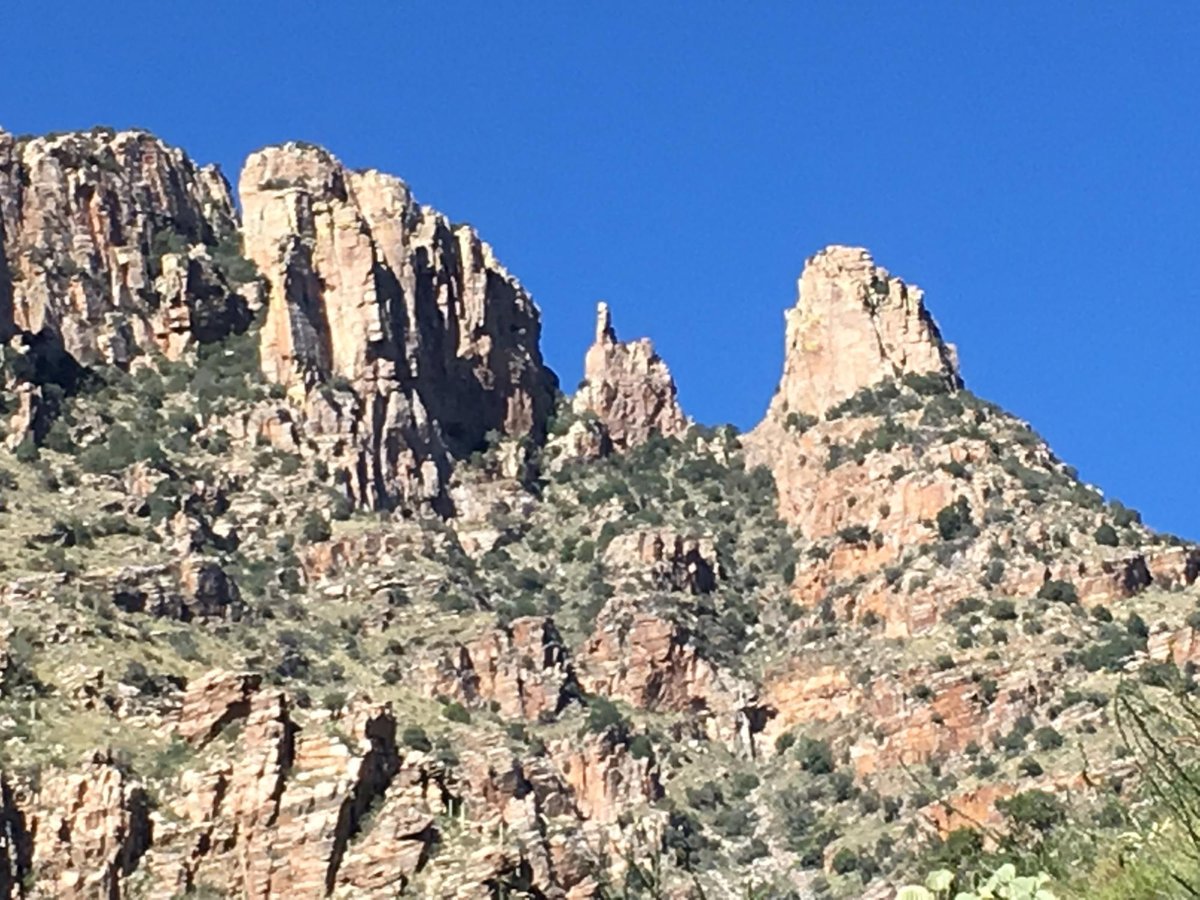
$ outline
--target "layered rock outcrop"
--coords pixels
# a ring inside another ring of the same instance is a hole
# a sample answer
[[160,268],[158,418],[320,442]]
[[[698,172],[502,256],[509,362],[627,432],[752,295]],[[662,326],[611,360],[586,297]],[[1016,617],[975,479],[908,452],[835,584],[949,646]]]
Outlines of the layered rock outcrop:
[[451,460],[483,448],[489,433],[540,438],[552,409],[556,379],[541,361],[539,312],[530,297],[469,226],[454,226],[442,215],[418,204],[401,180],[375,171],[350,172],[325,150],[295,143],[258,151],[248,158],[240,179],[246,251],[266,278],[270,292],[261,346],[262,372],[307,407],[309,431],[318,436],[327,454],[349,474],[352,499],[368,507],[439,498],[444,488]]
[[55,772],[38,790],[37,805],[27,816],[27,827],[32,838],[32,860],[37,864],[40,883],[51,887],[52,895],[70,900],[90,900],[97,897],[122,897],[122,880],[135,870],[150,845],[153,828],[150,817],[150,800],[145,790],[129,778],[105,754],[98,754],[80,770]]
[[[575,410],[540,448],[556,386],[538,351],[538,309],[473,232],[416,203],[402,181],[376,172],[350,172],[322,149],[294,143],[253,154],[243,174],[248,264],[225,183],[147,135],[99,133],[25,141],[0,136],[0,342],[0,406],[9,427],[0,472],[0,614],[0,812],[0,897],[486,897],[519,895],[576,900],[619,891],[628,866],[663,864],[663,895],[808,892],[822,863],[841,895],[890,896],[887,880],[916,855],[914,819],[931,811],[901,772],[926,763],[939,789],[970,776],[972,820],[995,822],[995,790],[1061,783],[1082,760],[1111,757],[1109,690],[1129,673],[1164,685],[1200,660],[1195,598],[1200,549],[1150,533],[1135,514],[1083,484],[1024,423],[961,389],[955,360],[914,289],[876,267],[865,251],[833,246],[809,260],[788,325],[786,370],[765,422],[744,440],[689,429],[667,369],[647,341],[619,342],[603,305]],[[132,377],[101,371],[111,390],[71,393],[71,367],[126,366]],[[117,426],[147,442],[111,460],[95,452]],[[845,851],[881,866],[880,879],[844,870]],[[358,507],[405,507],[396,514],[352,515]],[[182,364],[142,366],[157,351]],[[245,330],[245,340],[192,352]]]
[[137,355],[154,347],[174,359],[193,340],[215,340],[248,326],[248,303],[233,280],[212,263],[212,248],[237,238],[237,214],[228,184],[215,166],[198,167],[181,151],[144,132],[98,130],[20,140],[0,130],[0,341],[19,335],[23,344],[36,350],[30,380],[67,380],[72,365],[127,364]]
[[702,655],[686,629],[625,596],[617,596],[607,603],[597,618],[594,631],[580,649],[577,664],[579,683],[588,694],[620,699],[640,709],[691,714],[708,737],[726,744],[750,757],[756,754],[755,736],[764,726],[754,687],[723,672]]
[[351,172],[320,148],[292,144],[251,154],[240,179],[246,226],[242,229],[229,185],[215,167],[197,167],[186,155],[144,132],[96,131],[22,140],[0,131],[0,341],[10,341],[5,367],[19,376],[4,387],[22,400],[10,421],[10,443],[42,438],[57,410],[28,386],[53,381],[70,388],[88,366],[129,366],[150,350],[178,360],[196,344],[216,341],[251,328],[262,302],[258,277],[241,252],[258,264],[270,295],[259,340],[262,372],[287,389],[296,408],[288,443],[311,445],[340,476],[351,501],[361,506],[389,507],[431,502],[450,512],[445,487],[453,461],[485,447],[489,436],[542,439],[558,383],[539,355],[539,310],[475,232],[416,202],[401,180],[376,172]]
[[[213,671],[192,685],[183,698],[175,732],[193,746],[185,756],[174,755],[173,791],[155,805],[142,782],[111,756],[99,753],[76,770],[52,772],[40,786],[0,784],[0,896],[18,896],[18,883],[35,871],[39,890],[70,898],[142,896],[162,900],[184,893],[207,892],[259,898],[392,897],[413,886],[453,816],[459,828],[495,840],[488,860],[475,860],[465,874],[445,864],[414,892],[418,896],[488,897],[487,882],[523,866],[540,896],[590,896],[603,845],[620,840],[615,823],[624,812],[653,803],[662,793],[655,760],[631,755],[627,738],[610,732],[552,744],[543,755],[522,759],[503,746],[465,738],[450,761],[397,742],[397,723],[390,707],[358,699],[340,711],[299,714],[285,693],[264,689],[255,676]],[[544,831],[551,820],[557,822],[553,836]]]
[[[924,472],[916,463],[927,449],[904,446],[903,429],[880,436],[874,416],[902,394],[897,385],[916,384],[900,411],[919,409],[928,393],[951,392],[961,386],[955,348],[944,342],[923,301],[923,292],[878,267],[865,249],[831,245],[809,259],[799,280],[798,304],[786,313],[785,361],[781,381],[763,421],[744,438],[750,462],[766,464],[775,476],[781,517],[810,537],[823,538],[866,519],[877,525],[885,540],[870,555],[875,568],[891,561],[903,548],[927,536],[927,524],[963,488],[943,471]],[[929,450],[945,456],[947,464],[962,466],[972,462],[973,447],[958,445]],[[845,409],[874,388],[890,399],[876,404],[867,418]],[[837,454],[851,447],[863,458],[877,445],[891,451],[841,467]]]
[[689,537],[667,529],[640,529],[615,537],[604,551],[603,559],[606,566],[614,575],[646,580],[649,586],[662,589],[684,591],[694,594],[705,594],[716,590],[720,568],[714,544],[710,538]]
[[642,444],[653,434],[672,437],[681,435],[688,428],[688,421],[678,403],[676,386],[665,363],[655,352],[652,343],[646,338],[630,342],[618,342],[607,304],[601,302],[598,307],[595,341],[586,353],[584,378],[573,400],[576,413],[593,413],[604,426],[615,449],[627,449]]
[[470,705],[489,704],[505,717],[533,720],[552,717],[579,694],[574,673],[561,637],[552,620],[539,617],[523,617],[515,620],[506,628],[498,628],[467,644],[461,644],[442,654],[432,667],[427,682],[433,694],[453,697]]

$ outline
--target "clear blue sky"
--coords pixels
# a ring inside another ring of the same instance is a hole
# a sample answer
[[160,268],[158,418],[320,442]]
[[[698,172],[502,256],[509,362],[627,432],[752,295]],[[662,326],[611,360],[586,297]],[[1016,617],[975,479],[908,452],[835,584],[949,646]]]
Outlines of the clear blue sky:
[[958,344],[968,385],[1033,422],[1065,460],[1160,527],[1200,538],[1197,414],[1200,239],[1200,9],[1189,3],[604,3],[206,2],[8,2],[0,29],[0,124],[19,133],[104,125],[148,127],[203,161],[219,161],[234,182],[244,155],[263,144],[296,137],[324,144],[350,165],[382,168],[408,179],[420,199],[476,226],[535,295],[545,314],[545,352],[569,389],[578,381],[597,298],[610,301],[621,336],[651,335],[677,377],[685,407],[697,420],[752,426],[765,408],[782,368],[783,316],[804,258],[830,242],[866,245],[891,272],[922,285],[946,336]]

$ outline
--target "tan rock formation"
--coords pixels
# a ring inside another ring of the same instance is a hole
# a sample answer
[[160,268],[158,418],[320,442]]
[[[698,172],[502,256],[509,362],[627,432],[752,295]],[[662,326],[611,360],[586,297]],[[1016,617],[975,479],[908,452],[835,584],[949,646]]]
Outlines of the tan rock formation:
[[33,859],[37,862],[40,882],[52,887],[53,896],[69,900],[92,900],[97,897],[122,897],[121,880],[135,869],[151,842],[152,829],[149,814],[149,799],[143,789],[130,781],[109,757],[99,754],[80,770],[55,772],[40,788],[36,810],[27,815],[27,826],[33,838]]
[[185,740],[202,746],[212,740],[224,726],[249,716],[251,699],[261,685],[261,676],[253,673],[229,673],[214,669],[192,683],[185,694],[179,716],[178,732]]
[[595,414],[605,427],[614,447],[619,450],[637,446],[656,433],[666,437],[680,436],[688,428],[688,422],[677,401],[675,384],[667,368],[648,339],[626,342],[618,342],[607,304],[599,303],[595,341],[586,353],[584,378],[573,401],[575,412]]
[[934,375],[956,385],[959,381],[955,348],[943,342],[934,320],[924,307],[922,291],[894,277],[876,265],[866,249],[831,245],[809,259],[799,280],[797,305],[786,313],[785,371],[767,417],[782,419],[790,413],[820,415],[835,404],[880,381],[909,374]]
[[[351,173],[323,149],[290,143],[258,151],[248,158],[240,179],[246,249],[270,284],[261,351],[263,372],[304,401],[310,432],[323,437],[326,452],[352,475],[352,499],[369,507],[436,499],[445,485],[450,460],[483,448],[488,432],[540,438],[552,408],[555,378],[543,364],[538,346],[539,314],[531,299],[469,226],[454,226],[431,208],[419,206],[401,180],[377,172]],[[334,392],[315,390],[323,383],[333,384]]]
[[161,258],[161,274],[154,280],[154,290],[160,299],[161,311],[153,323],[157,330],[154,336],[156,344],[169,359],[178,359],[196,342],[206,343],[219,340],[231,331],[244,332],[251,323],[252,309],[248,300],[240,295],[231,294],[223,276],[206,249],[198,244],[187,253],[166,253]]
[[443,655],[434,666],[427,683],[432,694],[454,697],[470,705],[495,704],[499,713],[508,718],[534,719],[556,715],[578,692],[574,675],[560,635],[552,620],[539,617],[516,618],[506,629],[496,629],[465,645],[461,644]]
[[720,741],[751,757],[757,754],[755,734],[764,727],[754,688],[722,672],[700,654],[684,628],[640,606],[632,599],[619,595],[608,602],[597,618],[594,632],[579,651],[576,661],[579,683],[587,693],[623,700],[636,707],[654,711],[689,712],[709,738]]
[[597,420],[587,419],[580,419],[571,423],[564,433],[550,436],[546,445],[546,455],[549,471],[553,473],[563,470],[568,464],[598,460],[607,456],[612,450],[612,442],[604,425]]
[[[449,815],[477,836],[502,842],[488,847],[488,859],[446,868],[423,886],[435,896],[485,896],[492,877],[521,868],[544,896],[564,896],[588,882],[603,846],[621,839],[614,824],[628,810],[647,810],[662,794],[656,761],[631,754],[627,737],[613,732],[553,743],[544,754],[522,761],[503,745],[465,735],[452,771],[430,755],[397,747],[395,719],[388,707],[357,700],[340,712],[313,713],[298,720],[288,700],[245,674],[211,672],[190,686],[179,714],[178,734],[192,742],[197,753],[209,753],[228,739],[211,740],[224,725],[241,722],[231,756],[199,757],[177,776],[177,788],[152,812],[146,790],[103,753],[78,769],[49,773],[37,792],[0,781],[0,887],[11,893],[28,872],[37,871],[39,890],[70,898],[145,896],[157,900],[199,890],[256,898],[392,897],[408,888],[427,863]],[[552,836],[544,830],[549,819],[559,820]],[[448,894],[435,887],[457,882]],[[563,816],[576,824],[564,831]]]
[[641,529],[614,537],[603,553],[603,562],[615,574],[647,579],[651,586],[697,594],[710,593],[717,588],[719,569],[715,548],[711,539],[685,536],[666,529]]
[[771,746],[780,734],[820,722],[850,721],[862,715],[867,723],[849,749],[850,760],[860,776],[903,765],[909,766],[962,751],[972,742],[980,744],[1007,731],[1020,716],[1033,712],[1040,698],[1050,694],[1050,682],[1039,673],[1007,672],[992,689],[993,696],[985,696],[981,686],[966,673],[948,672],[932,676],[928,683],[932,696],[928,701],[914,699],[904,688],[921,676],[916,673],[876,679],[865,685],[854,684],[843,672],[828,666],[812,666],[799,659],[794,666],[771,677],[764,688],[763,702],[773,713],[764,731],[765,745]]
[[673,623],[617,596],[605,606],[597,620],[595,631],[580,652],[578,662],[580,682],[587,692],[624,700],[634,706],[647,709],[686,710],[705,705],[709,696],[715,693],[717,673],[714,667],[699,655],[684,631]]
[[656,767],[651,759],[636,759],[629,753],[626,741],[611,733],[589,735],[586,739],[558,742],[547,749],[570,788],[576,804],[585,818],[602,823],[614,823],[623,810],[654,802],[662,793]]
[[13,451],[25,441],[38,441],[45,433],[49,418],[40,386],[26,382],[20,382],[15,385],[16,407],[12,412],[7,424],[8,433],[3,444]]
[[16,332],[41,337],[82,365],[125,363],[152,346],[175,357],[188,342],[188,333],[200,340],[212,340],[246,327],[245,302],[219,272],[189,263],[186,277],[173,276],[163,265],[172,248],[193,248],[237,233],[236,211],[228,185],[216,167],[197,167],[186,155],[144,132],[98,130],[20,141],[0,130],[0,298],[0,340]]

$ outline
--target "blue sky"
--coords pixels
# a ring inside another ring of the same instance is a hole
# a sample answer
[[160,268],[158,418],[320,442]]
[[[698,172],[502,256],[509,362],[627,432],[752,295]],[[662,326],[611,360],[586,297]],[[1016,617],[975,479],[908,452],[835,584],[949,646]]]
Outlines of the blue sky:
[[1196,464],[1200,254],[1200,139],[1200,15],[1186,3],[603,3],[207,2],[34,3],[11,0],[0,33],[0,125],[19,133],[102,125],[147,127],[235,177],[248,151],[291,137],[324,144],[351,166],[373,166],[404,176],[421,200],[476,226],[535,295],[545,314],[544,352],[569,389],[578,381],[597,299],[609,300],[622,337],[651,336],[676,375],[686,410],[701,421],[753,426],[766,407],[782,367],[783,318],[805,258],[828,243],[865,244],[890,271],[922,286],[945,335],[957,344],[969,387],[1029,420],[1082,475],[1138,509],[1156,526],[1200,538],[1200,465]]

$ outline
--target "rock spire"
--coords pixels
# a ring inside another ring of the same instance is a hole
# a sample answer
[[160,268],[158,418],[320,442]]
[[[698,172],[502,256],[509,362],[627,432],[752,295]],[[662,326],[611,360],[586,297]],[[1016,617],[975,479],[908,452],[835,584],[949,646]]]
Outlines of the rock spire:
[[623,343],[617,339],[608,304],[600,302],[597,309],[595,341],[586,353],[584,379],[574,399],[575,412],[596,414],[606,429],[615,449],[628,449],[643,444],[654,432],[668,437],[682,435],[689,423],[678,402],[676,386],[664,361],[657,354],[648,338]]
[[960,385],[955,347],[943,341],[935,322],[923,304],[923,292],[876,265],[867,249],[833,245],[809,258],[799,279],[797,305],[786,313],[786,349],[784,373],[768,415],[782,417],[792,413],[818,415],[867,386],[907,374],[934,375],[954,386]]

